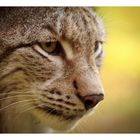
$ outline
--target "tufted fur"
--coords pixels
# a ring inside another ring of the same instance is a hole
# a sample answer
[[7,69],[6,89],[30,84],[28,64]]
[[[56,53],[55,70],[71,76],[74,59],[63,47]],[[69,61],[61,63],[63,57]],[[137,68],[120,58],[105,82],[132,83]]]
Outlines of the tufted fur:
[[[65,7],[53,8],[42,7],[40,8],[0,8],[0,132],[46,132],[48,127],[59,130],[66,130],[73,127],[83,115],[87,112],[82,102],[77,95],[83,96],[95,93],[103,93],[103,89],[99,77],[98,71],[102,60],[102,55],[95,59],[94,54],[95,42],[98,41],[104,42],[104,30],[99,19],[93,11],[89,8],[69,8]],[[55,56],[47,55],[47,57],[42,56],[32,47],[41,42],[49,42],[59,40],[64,48],[62,49],[66,52],[66,56]]]

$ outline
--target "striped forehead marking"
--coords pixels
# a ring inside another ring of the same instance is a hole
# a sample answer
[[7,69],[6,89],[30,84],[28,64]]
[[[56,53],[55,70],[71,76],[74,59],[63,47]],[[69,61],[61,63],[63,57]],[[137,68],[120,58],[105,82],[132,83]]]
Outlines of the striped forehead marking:
[[70,60],[72,59],[74,55],[73,54],[72,46],[71,45],[68,41],[62,40],[60,40],[60,42],[65,52],[67,59]]

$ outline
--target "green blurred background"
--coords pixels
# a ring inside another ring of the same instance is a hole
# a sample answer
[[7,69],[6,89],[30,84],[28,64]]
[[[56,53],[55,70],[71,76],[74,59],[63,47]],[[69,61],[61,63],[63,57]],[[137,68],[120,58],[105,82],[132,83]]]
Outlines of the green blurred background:
[[93,115],[90,116],[82,120],[79,125],[75,128],[74,132],[83,132],[88,133],[86,132],[95,133],[105,133],[105,132],[109,133],[116,132],[114,133],[129,132],[140,132],[140,7],[96,7],[96,11],[101,18],[105,26],[106,32],[106,43],[104,44],[105,56],[104,63],[101,72],[101,79],[102,79],[105,91],[105,99],[98,106]]

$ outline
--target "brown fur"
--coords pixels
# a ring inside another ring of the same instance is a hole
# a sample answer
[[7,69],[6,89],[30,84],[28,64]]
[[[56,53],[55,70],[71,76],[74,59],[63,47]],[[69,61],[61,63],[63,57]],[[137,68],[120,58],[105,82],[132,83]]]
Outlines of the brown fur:
[[[65,130],[70,128],[87,112],[83,104],[77,95],[83,96],[95,93],[103,93],[103,89],[100,81],[98,72],[102,59],[101,55],[97,60],[94,56],[95,41],[104,41],[104,31],[99,19],[93,11],[89,8],[63,8],[51,8],[43,7],[41,8],[0,8],[0,109],[0,119],[1,123],[0,128],[0,132],[45,132],[47,125],[52,128],[60,130]],[[44,57],[34,50],[33,46],[41,42],[50,42],[55,40],[64,41],[68,43],[73,54],[70,60],[65,57],[55,56]],[[4,108],[12,103],[14,105]]]

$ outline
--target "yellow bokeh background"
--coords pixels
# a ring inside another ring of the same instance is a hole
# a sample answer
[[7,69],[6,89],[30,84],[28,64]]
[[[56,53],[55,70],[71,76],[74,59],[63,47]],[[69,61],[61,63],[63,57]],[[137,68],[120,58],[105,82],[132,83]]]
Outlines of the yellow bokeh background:
[[93,115],[86,117],[80,123],[74,130],[74,132],[93,133],[109,133],[116,132],[114,133],[131,132],[140,132],[140,7],[96,7],[96,11],[101,18],[105,26],[106,34],[106,41],[104,45],[105,57],[103,66],[101,72],[101,78],[104,86],[105,92],[105,99],[98,106]]

